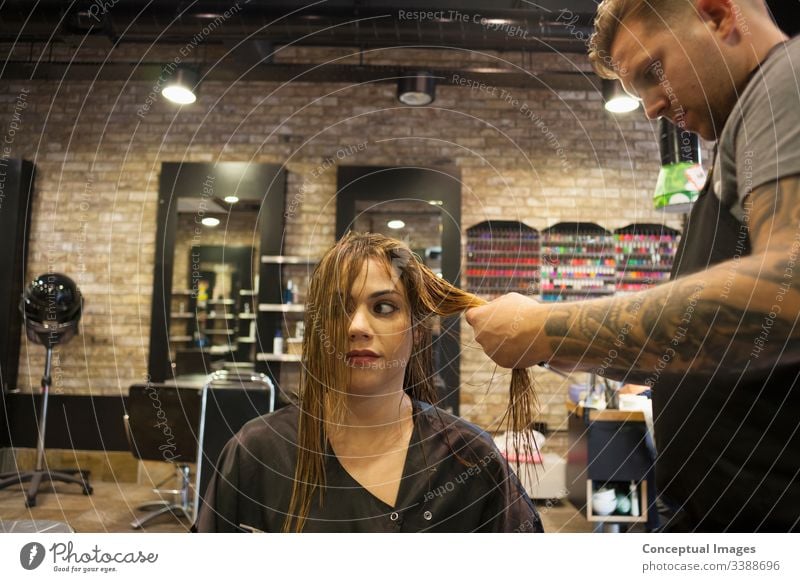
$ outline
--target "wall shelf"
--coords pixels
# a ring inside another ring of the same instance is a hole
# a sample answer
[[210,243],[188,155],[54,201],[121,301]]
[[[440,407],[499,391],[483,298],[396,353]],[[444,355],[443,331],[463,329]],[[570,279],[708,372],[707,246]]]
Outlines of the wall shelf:
[[272,304],[262,303],[258,305],[258,309],[260,312],[297,313],[303,313],[306,307],[302,304]]
[[293,354],[285,354],[263,353],[259,353],[257,356],[257,360],[261,362],[281,362],[285,363],[294,362],[301,362],[301,356]]
[[309,265],[319,263],[318,259],[314,259],[306,257],[296,256],[270,255],[262,255],[261,260],[262,264],[275,264],[282,265],[295,264],[300,265],[305,264]]

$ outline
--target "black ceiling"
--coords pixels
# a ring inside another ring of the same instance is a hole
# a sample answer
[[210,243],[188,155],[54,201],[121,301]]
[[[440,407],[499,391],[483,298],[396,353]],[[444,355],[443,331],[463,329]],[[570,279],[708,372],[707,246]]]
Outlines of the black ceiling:
[[193,1],[89,0],[69,3],[57,0],[11,1],[0,3],[0,41],[62,41],[72,36],[95,35],[123,42],[186,43],[207,24],[228,11],[229,16],[204,41],[211,44],[247,38],[281,44],[290,43],[323,46],[346,46],[364,48],[393,46],[428,45],[491,50],[556,50],[582,52],[585,46],[576,30],[588,35],[595,6],[594,0],[538,0],[503,0],[492,2],[445,0],[422,2],[335,0],[282,0],[278,2],[255,0],[240,3],[205,0]]
[[[546,87],[558,89],[591,88],[597,81],[582,74],[565,60],[564,71],[537,74],[536,53],[584,54],[597,2],[593,0],[435,0],[408,2],[393,0],[251,0],[247,2],[203,0],[83,0],[68,2],[60,0],[8,1],[0,2],[0,41],[24,46],[37,44],[98,46],[109,49],[115,44],[138,43],[181,46],[195,39],[204,26],[213,26],[213,32],[202,37],[202,44],[239,48],[229,51],[225,64],[203,72],[212,80],[339,81],[345,82],[390,81],[415,70],[413,62],[405,66],[333,65],[272,63],[269,54],[286,44],[343,47],[366,50],[379,48],[419,46],[486,51],[522,51],[531,55],[527,72],[504,69],[459,70],[476,80],[497,86]],[[160,74],[160,62],[125,63],[74,63],[58,61],[32,49],[26,58],[3,62],[0,79],[155,79]],[[775,0],[769,2],[780,24],[790,35],[798,31],[800,0]],[[458,71],[443,69],[430,71],[445,81]]]

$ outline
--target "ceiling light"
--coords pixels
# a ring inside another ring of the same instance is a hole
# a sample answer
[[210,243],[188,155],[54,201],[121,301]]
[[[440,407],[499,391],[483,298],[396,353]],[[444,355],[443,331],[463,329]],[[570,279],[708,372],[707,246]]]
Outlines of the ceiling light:
[[405,227],[405,222],[401,220],[397,219],[393,220],[391,220],[387,222],[387,226],[391,229],[397,230],[402,228]]
[[211,227],[215,227],[219,225],[220,221],[218,218],[212,217],[206,217],[201,220],[201,222],[204,226]]
[[399,101],[407,105],[414,106],[420,106],[427,105],[433,102],[435,98],[435,78],[428,73],[420,72],[399,79],[397,96]]
[[237,203],[240,199],[236,196],[234,195],[230,195],[223,198],[226,203],[233,204]]
[[627,94],[618,80],[612,80],[604,79],[602,82],[602,91],[606,110],[614,114],[627,113],[635,110],[639,107],[640,101]]
[[441,200],[429,200],[428,203],[429,205],[436,206],[441,206],[443,205],[443,201]]
[[185,105],[196,102],[196,96],[195,91],[199,80],[199,76],[197,72],[191,69],[184,67],[178,67],[173,73],[162,90],[162,95],[169,100],[176,104]]

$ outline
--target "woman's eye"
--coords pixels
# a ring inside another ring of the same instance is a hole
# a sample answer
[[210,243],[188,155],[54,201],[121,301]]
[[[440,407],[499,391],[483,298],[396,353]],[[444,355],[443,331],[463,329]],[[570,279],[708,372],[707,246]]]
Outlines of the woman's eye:
[[375,313],[385,315],[395,312],[397,308],[394,304],[386,302],[380,302],[375,304],[374,309],[373,307]]

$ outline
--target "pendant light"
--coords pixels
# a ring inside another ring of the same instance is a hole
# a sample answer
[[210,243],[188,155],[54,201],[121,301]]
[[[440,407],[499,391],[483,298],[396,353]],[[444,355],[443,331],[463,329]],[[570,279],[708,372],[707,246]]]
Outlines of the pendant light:
[[399,101],[407,105],[414,106],[422,106],[427,105],[433,102],[435,98],[435,78],[428,73],[424,72],[418,72],[399,79],[397,96]]
[[639,108],[640,101],[627,94],[618,80],[602,79],[602,92],[606,110],[612,113],[616,114],[629,113]]
[[178,66],[173,72],[169,79],[166,83],[161,92],[163,96],[172,102],[181,105],[187,105],[196,102],[196,89],[199,82],[199,75],[196,70],[183,66]]

